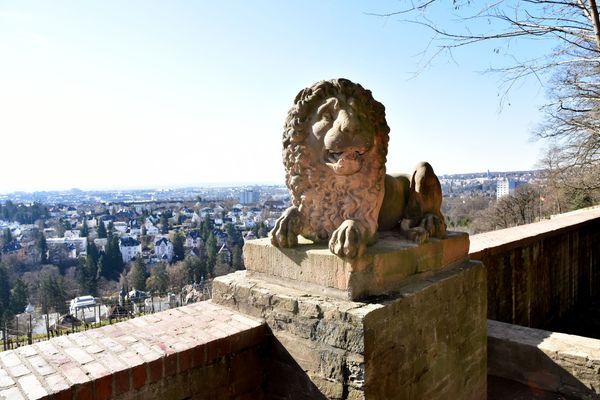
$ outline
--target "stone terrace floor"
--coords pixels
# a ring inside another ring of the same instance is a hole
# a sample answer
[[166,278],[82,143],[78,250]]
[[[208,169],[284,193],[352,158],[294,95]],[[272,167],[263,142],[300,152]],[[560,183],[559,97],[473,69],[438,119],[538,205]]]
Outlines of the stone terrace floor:
[[496,377],[488,376],[488,396],[487,400],[531,400],[535,399],[540,400],[566,400],[566,397],[559,394],[543,391],[506,379]]

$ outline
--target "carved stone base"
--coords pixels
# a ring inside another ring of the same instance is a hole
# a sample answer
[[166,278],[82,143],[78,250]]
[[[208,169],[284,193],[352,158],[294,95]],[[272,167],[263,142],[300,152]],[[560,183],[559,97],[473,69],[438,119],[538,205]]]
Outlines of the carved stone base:
[[393,294],[406,279],[414,274],[431,273],[453,264],[460,263],[468,259],[469,237],[466,233],[449,232],[447,239],[431,239],[426,244],[418,245],[409,241],[400,239],[397,233],[386,232],[381,234],[378,242],[369,248],[365,256],[352,260],[344,260],[331,253],[326,245],[316,245],[300,237],[299,247],[288,249],[276,248],[266,239],[247,241],[244,246],[244,260],[248,275],[315,294],[320,294],[347,300],[361,300],[371,297]]
[[[395,294],[368,303],[337,299],[283,286],[242,271],[215,279],[213,285],[213,302],[256,317],[264,318],[274,335],[271,352],[268,357],[267,398],[274,399],[446,399],[478,400],[486,397],[486,279],[484,266],[480,262],[463,261],[438,270],[433,262],[428,264],[424,254],[419,251],[413,257],[421,254],[423,262],[412,269],[425,268],[429,272],[420,274],[393,289]],[[306,258],[320,266],[336,265],[332,260],[323,261],[321,256],[310,255],[311,249]],[[378,254],[385,259],[387,246],[384,241]],[[267,250],[270,258],[277,254],[274,250]],[[339,284],[351,283],[349,279]],[[309,262],[300,258],[299,263]],[[444,243],[432,243],[442,247]]]

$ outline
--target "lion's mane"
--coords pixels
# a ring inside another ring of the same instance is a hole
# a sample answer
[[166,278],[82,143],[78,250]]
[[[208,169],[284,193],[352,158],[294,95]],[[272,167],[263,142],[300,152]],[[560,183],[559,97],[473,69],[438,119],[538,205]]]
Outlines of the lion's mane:
[[[293,105],[288,114],[284,128],[283,141],[283,159],[286,172],[286,183],[291,192],[293,205],[298,207],[303,220],[301,235],[319,242],[326,241],[345,219],[357,219],[367,223],[373,234],[377,229],[377,220],[384,193],[385,165],[386,160],[389,129],[385,117],[385,107],[373,98],[370,91],[346,79],[335,79],[319,82],[308,88],[302,90],[296,97]],[[326,99],[339,96],[352,97],[359,112],[371,125],[375,133],[372,149],[364,160],[366,165],[358,173],[348,176],[337,175],[329,168],[319,161],[317,151],[308,147],[305,140],[311,129],[310,125],[311,117],[321,103]]]

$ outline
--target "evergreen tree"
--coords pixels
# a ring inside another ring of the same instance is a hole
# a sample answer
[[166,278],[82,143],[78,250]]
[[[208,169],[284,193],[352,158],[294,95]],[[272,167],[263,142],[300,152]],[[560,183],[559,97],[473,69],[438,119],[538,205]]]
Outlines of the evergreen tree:
[[174,237],[173,240],[173,262],[180,261],[184,259],[185,255],[185,251],[184,247],[185,239],[184,235],[180,232],[177,232]]
[[3,244],[6,245],[10,243],[13,239],[11,231],[9,228],[6,228],[3,233]]
[[183,269],[188,283],[198,283],[207,278],[207,264],[205,258],[200,258],[193,256],[187,256],[183,263]]
[[227,234],[228,240],[229,245],[232,247],[236,245],[243,245],[243,238],[241,232],[231,223],[227,223],[225,226],[225,233]]
[[106,249],[106,253],[103,260],[102,272],[102,276],[109,280],[116,280],[120,275],[123,269],[124,263],[123,265],[122,255],[119,246],[119,238],[116,236],[111,236],[107,243]]
[[105,277],[107,276],[105,260],[105,255],[103,252],[99,257],[97,264],[97,275],[96,275],[98,279],[101,277]]
[[91,260],[91,264],[97,265],[100,255],[100,253],[97,247],[93,241],[88,241],[86,252],[87,255],[86,258]]
[[11,291],[10,298],[10,307],[13,314],[23,313],[28,303],[28,298],[29,294],[27,285],[18,277]]
[[206,250],[207,258],[206,262],[207,264],[207,268],[211,276],[214,277],[214,270],[217,260],[218,252],[216,240],[214,236],[211,231],[208,237],[206,244]]
[[72,226],[71,222],[67,219],[62,219],[61,222],[63,227],[66,231],[71,230],[73,226]]
[[98,278],[99,275],[98,270],[98,261],[96,261],[97,255],[88,253],[86,259],[80,261],[76,268],[76,274],[77,281],[82,293],[97,296]]
[[40,232],[37,242],[37,248],[40,253],[40,260],[41,264],[47,264],[48,262],[48,251],[47,242],[45,236],[43,232]]
[[132,287],[138,290],[145,291],[146,289],[146,281],[148,277],[148,274],[145,262],[143,260],[140,256],[136,260],[128,276],[128,280]]
[[107,236],[112,236],[114,232],[114,224],[112,220],[108,223],[106,230],[107,228]]
[[237,244],[233,246],[232,253],[232,266],[237,270],[242,270],[245,268],[244,266],[242,254],[242,249],[241,245]]
[[211,220],[207,218],[202,221],[200,229],[202,241],[206,242],[213,228],[213,224]]
[[99,221],[98,223],[97,234],[98,238],[107,238],[107,232],[106,227],[103,221]]
[[45,275],[42,279],[40,287],[40,300],[43,313],[49,313],[53,308],[56,312],[65,313],[67,309],[66,303],[67,299],[67,295],[62,284],[61,280],[51,273]]
[[165,211],[161,215],[160,219],[161,231],[162,234],[166,234],[169,232],[169,228],[168,217]]
[[4,265],[0,264],[0,323],[2,323],[8,319],[9,319],[11,289],[7,271]]
[[76,267],[76,279],[80,290],[80,294],[89,294],[87,289],[90,278],[87,266],[87,262],[88,258],[86,260],[80,259]]
[[267,227],[264,222],[265,221],[261,221],[259,225],[259,226],[257,237],[259,238],[263,238],[267,237],[269,232]]
[[84,217],[82,226],[80,230],[80,237],[88,237],[89,233],[89,229],[87,223],[87,219]]
[[146,287],[153,292],[157,292],[161,295],[165,295],[169,286],[169,276],[166,267],[165,263],[159,263],[152,271],[146,283]]

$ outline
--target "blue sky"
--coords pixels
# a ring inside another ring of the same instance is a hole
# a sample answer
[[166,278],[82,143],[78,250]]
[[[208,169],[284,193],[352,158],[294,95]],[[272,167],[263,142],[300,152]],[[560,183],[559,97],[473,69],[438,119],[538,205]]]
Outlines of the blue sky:
[[[0,178],[0,191],[64,189],[163,187],[220,182],[284,182],[281,158],[281,127],[297,91],[319,80],[345,76],[371,90],[375,98],[385,105],[391,132],[387,166],[390,172],[409,172],[419,160],[429,160],[438,174],[534,168],[542,144],[531,142],[531,131],[541,118],[538,109],[544,100],[544,88],[537,82],[528,82],[512,92],[508,104],[500,112],[499,76],[480,72],[502,60],[487,44],[456,51],[453,60],[441,57],[415,75],[422,65],[420,53],[427,47],[431,33],[421,27],[392,18],[373,17],[365,13],[397,10],[399,2],[315,1],[291,2],[259,1],[196,2],[121,1],[51,2],[47,1],[0,1],[0,156],[5,172]],[[531,43],[519,48],[510,48],[515,53],[532,51]]]

